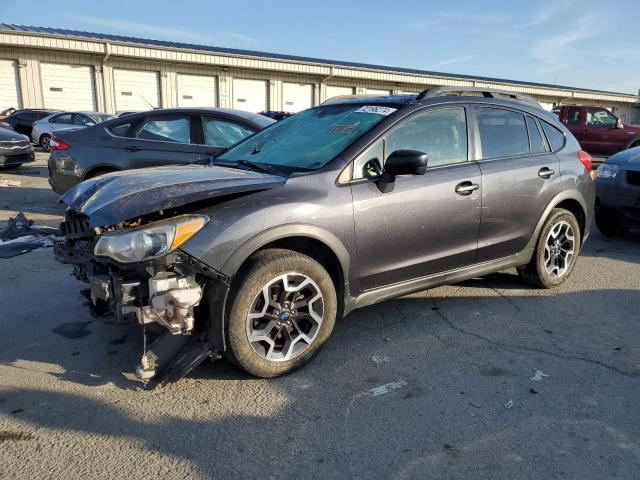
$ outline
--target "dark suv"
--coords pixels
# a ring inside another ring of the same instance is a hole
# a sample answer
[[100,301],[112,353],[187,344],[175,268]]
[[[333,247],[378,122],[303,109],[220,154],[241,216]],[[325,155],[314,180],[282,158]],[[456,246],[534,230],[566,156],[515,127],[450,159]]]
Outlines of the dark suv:
[[117,320],[132,313],[141,325],[160,324],[167,330],[144,354],[138,370],[139,377],[171,378],[183,374],[203,359],[224,353],[239,366],[258,377],[274,377],[288,372],[308,361],[328,339],[336,319],[357,308],[438,285],[516,267],[526,282],[543,289],[560,285],[571,272],[590,227],[595,195],[590,173],[590,157],[579,149],[577,141],[553,115],[542,110],[532,99],[519,95],[485,91],[483,97],[437,88],[415,95],[342,100],[300,112],[253,135],[205,166],[178,166],[111,174],[84,182],[62,197],[68,207],[55,250],[58,260],[74,264],[75,275],[91,285],[87,293],[97,311],[115,313]]

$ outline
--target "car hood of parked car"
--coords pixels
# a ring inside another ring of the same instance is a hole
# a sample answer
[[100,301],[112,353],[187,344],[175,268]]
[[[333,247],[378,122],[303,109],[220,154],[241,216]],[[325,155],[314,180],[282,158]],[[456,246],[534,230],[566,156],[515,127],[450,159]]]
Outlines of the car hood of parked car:
[[60,201],[67,205],[68,211],[86,215],[92,228],[112,225],[158,211],[171,209],[224,196],[270,189],[282,184],[286,181],[286,177],[246,170],[216,166],[187,165],[183,166],[172,166],[117,172],[87,180],[77,185],[62,196]]
[[624,166],[626,170],[640,170],[640,147],[636,147],[617,153],[613,155],[607,159],[606,163],[615,165]]
[[0,127],[0,141],[23,141],[30,139],[26,136],[16,132],[13,130],[8,128]]

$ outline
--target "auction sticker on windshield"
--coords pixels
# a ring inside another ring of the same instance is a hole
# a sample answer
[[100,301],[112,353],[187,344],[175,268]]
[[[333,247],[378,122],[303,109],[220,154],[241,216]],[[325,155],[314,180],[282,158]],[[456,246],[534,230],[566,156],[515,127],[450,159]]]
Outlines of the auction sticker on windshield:
[[389,115],[397,110],[396,108],[387,107],[381,106],[364,106],[354,111],[361,113],[369,113],[382,115],[386,116]]

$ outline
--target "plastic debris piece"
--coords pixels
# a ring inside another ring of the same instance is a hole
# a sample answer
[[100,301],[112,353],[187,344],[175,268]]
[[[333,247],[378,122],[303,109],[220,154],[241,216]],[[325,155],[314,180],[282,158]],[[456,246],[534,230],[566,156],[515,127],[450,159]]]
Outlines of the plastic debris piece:
[[22,185],[22,182],[17,180],[1,179],[0,180],[0,187],[18,187]]
[[538,382],[541,381],[545,378],[547,378],[551,375],[546,374],[542,371],[537,369],[533,369],[534,375],[528,379],[532,380],[530,381],[534,381]]
[[506,409],[510,409],[512,408],[514,404],[513,400],[509,400],[504,404],[504,408]]
[[392,391],[400,388],[407,385],[407,381],[402,379],[397,380],[397,381],[382,385],[369,390],[369,394],[373,396],[378,396],[390,393]]
[[371,356],[371,359],[377,367],[381,365],[390,361],[389,357],[382,355],[375,355]]

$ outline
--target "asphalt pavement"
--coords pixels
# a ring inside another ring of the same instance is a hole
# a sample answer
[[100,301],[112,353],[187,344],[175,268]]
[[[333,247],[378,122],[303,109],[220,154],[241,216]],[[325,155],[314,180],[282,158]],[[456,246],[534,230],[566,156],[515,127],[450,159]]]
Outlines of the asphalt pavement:
[[[50,249],[41,249],[0,262],[0,478],[104,478],[419,479],[640,479],[640,233],[611,241],[594,229],[570,279],[558,290],[535,290],[522,283],[513,270],[431,290],[359,310],[338,322],[329,343],[308,366],[286,377],[272,380],[253,379],[223,360],[205,364],[184,379],[161,389],[145,391],[131,378],[143,346],[137,325],[115,325],[111,317],[92,318],[78,291],[85,286],[73,278],[69,267],[55,263]],[[42,154],[37,164],[0,172],[0,179],[18,179],[22,186],[0,188],[0,223],[20,209],[40,223],[56,224],[62,212],[47,184]]]

